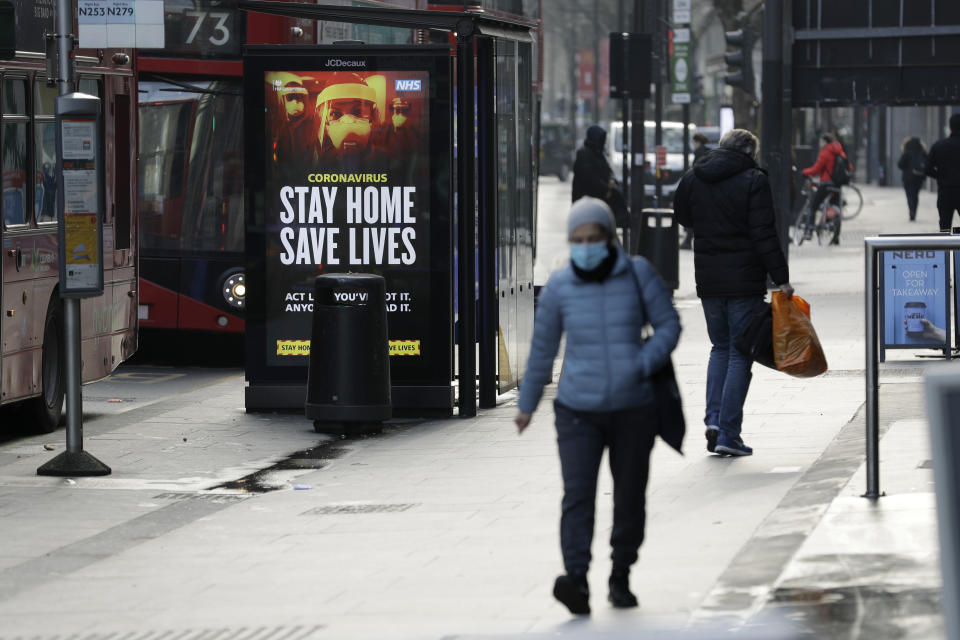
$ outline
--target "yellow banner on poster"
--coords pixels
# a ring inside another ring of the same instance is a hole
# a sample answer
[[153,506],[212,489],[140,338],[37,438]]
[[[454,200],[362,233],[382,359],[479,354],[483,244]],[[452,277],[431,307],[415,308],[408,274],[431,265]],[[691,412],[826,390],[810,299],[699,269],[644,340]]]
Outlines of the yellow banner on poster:
[[97,217],[95,213],[85,214],[74,213],[65,215],[64,228],[66,243],[66,264],[71,265],[99,265],[99,247],[97,225]]
[[277,340],[277,356],[310,356],[310,340]]
[[389,356],[417,356],[421,355],[420,340],[389,340]]
[[[276,352],[278,356],[310,356],[310,340],[277,340],[276,344],[278,348]],[[389,340],[389,356],[421,356],[421,340]]]

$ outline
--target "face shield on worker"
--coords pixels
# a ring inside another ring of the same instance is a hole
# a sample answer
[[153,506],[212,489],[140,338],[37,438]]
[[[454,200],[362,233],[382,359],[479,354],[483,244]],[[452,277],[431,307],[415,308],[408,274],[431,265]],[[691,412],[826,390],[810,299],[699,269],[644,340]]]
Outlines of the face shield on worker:
[[392,116],[391,118],[394,129],[399,129],[403,127],[408,120],[411,106],[409,101],[401,98],[394,98],[391,103],[390,108]]
[[317,139],[321,149],[332,146],[339,153],[350,154],[364,152],[368,147],[373,126],[377,119],[376,96],[374,89],[369,86],[356,74],[344,74],[348,77],[338,82],[328,84],[318,96],[316,104],[316,117],[318,121]]
[[302,119],[306,111],[306,103],[308,96],[308,91],[303,85],[302,79],[294,74],[283,72],[269,74],[268,80],[274,88],[275,94],[281,106],[281,110],[285,117],[287,122],[296,122]]

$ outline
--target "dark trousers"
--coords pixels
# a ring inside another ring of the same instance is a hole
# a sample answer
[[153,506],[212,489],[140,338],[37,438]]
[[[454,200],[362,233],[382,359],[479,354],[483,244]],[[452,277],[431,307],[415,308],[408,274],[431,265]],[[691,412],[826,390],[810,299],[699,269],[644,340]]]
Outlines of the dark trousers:
[[825,183],[818,186],[817,190],[814,195],[809,208],[808,219],[811,224],[817,223],[816,216],[816,211],[825,200],[829,197],[832,204],[838,205],[840,196],[831,183]]
[[941,187],[939,190],[937,204],[941,231],[950,231],[952,226],[953,215],[955,211],[960,211],[960,189],[956,188],[947,188]]
[[919,192],[923,183],[923,177],[916,178],[909,177],[903,181],[908,207],[910,220],[915,220],[919,199]]
[[648,417],[655,411],[650,407],[608,412],[580,412],[555,402],[556,423],[564,489],[560,528],[561,548],[566,572],[573,574],[584,574],[589,568],[595,517],[595,502],[599,469],[604,448],[609,449],[609,462],[614,484],[614,503],[613,526],[610,540],[614,570],[626,570],[637,560],[639,548],[644,538],[645,516],[645,494],[649,472],[649,458],[654,442],[654,424]]

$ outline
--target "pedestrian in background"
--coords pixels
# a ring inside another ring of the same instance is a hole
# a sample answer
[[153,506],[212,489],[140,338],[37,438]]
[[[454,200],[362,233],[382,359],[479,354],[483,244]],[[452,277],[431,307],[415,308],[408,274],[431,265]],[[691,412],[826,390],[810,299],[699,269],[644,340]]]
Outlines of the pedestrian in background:
[[915,221],[919,198],[919,193],[926,176],[926,169],[927,155],[925,147],[919,137],[906,137],[901,146],[901,155],[898,162],[898,167],[902,173],[902,180],[907,201],[910,221]]
[[[702,133],[698,132],[693,135],[693,141],[695,146],[694,151],[694,158],[693,165],[695,166],[697,162],[701,160],[706,155],[709,150],[707,146],[709,139]],[[693,230],[689,227],[684,227],[685,235],[684,239],[680,245],[680,249],[687,250],[691,249],[694,236]]]
[[744,444],[741,434],[744,404],[751,379],[751,361],[734,349],[734,342],[764,299],[768,275],[788,295],[793,295],[787,264],[778,239],[771,189],[766,173],[757,165],[759,142],[751,132],[735,128],[723,136],[717,149],[711,151],[681,179],[675,195],[674,209],[680,223],[693,228],[697,240],[694,250],[696,289],[701,301],[712,346],[707,370],[705,419],[707,450],[723,455],[744,456],[752,454],[752,448]]
[[694,165],[704,157],[710,149],[707,146],[709,140],[706,135],[700,132],[694,134],[692,139],[695,146],[694,149]]
[[[564,489],[560,527],[561,549],[566,573],[555,580],[553,595],[574,614],[590,613],[587,574],[590,565],[598,474],[604,448],[608,449],[613,483],[612,571],[608,583],[608,599],[614,607],[637,607],[637,600],[629,588],[629,570],[637,559],[645,528],[645,494],[650,454],[658,428],[654,392],[650,377],[667,363],[680,335],[680,322],[667,287],[647,260],[629,257],[618,244],[612,212],[603,201],[587,196],[572,205],[568,220],[571,264],[553,273],[540,294],[529,359],[520,392],[516,426],[522,435],[542,396],[544,385],[550,382],[561,337],[566,334],[563,368],[554,404],[558,445]],[[654,334],[644,342],[642,332],[646,324],[653,326]]]
[[585,195],[603,200],[613,211],[617,226],[622,227],[626,226],[626,202],[604,153],[607,132],[598,125],[592,125],[587,129],[583,144],[576,154],[573,170],[572,201],[576,202]]
[[960,210],[960,113],[954,113],[949,119],[950,136],[935,143],[930,150],[927,160],[926,174],[937,181],[938,189],[937,205],[939,214],[940,231],[950,231],[954,212]]

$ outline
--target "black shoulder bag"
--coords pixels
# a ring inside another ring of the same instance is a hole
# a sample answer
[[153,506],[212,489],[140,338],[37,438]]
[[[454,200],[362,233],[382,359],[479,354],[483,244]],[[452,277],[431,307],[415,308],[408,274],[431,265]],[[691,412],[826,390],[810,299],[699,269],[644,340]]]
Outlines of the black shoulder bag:
[[[657,434],[670,446],[682,455],[682,445],[685,432],[685,423],[680,392],[676,379],[671,357],[668,356],[666,363],[649,377],[653,385],[657,412]],[[630,271],[636,287],[641,308],[646,316],[642,287],[636,271],[636,261],[631,258]]]

